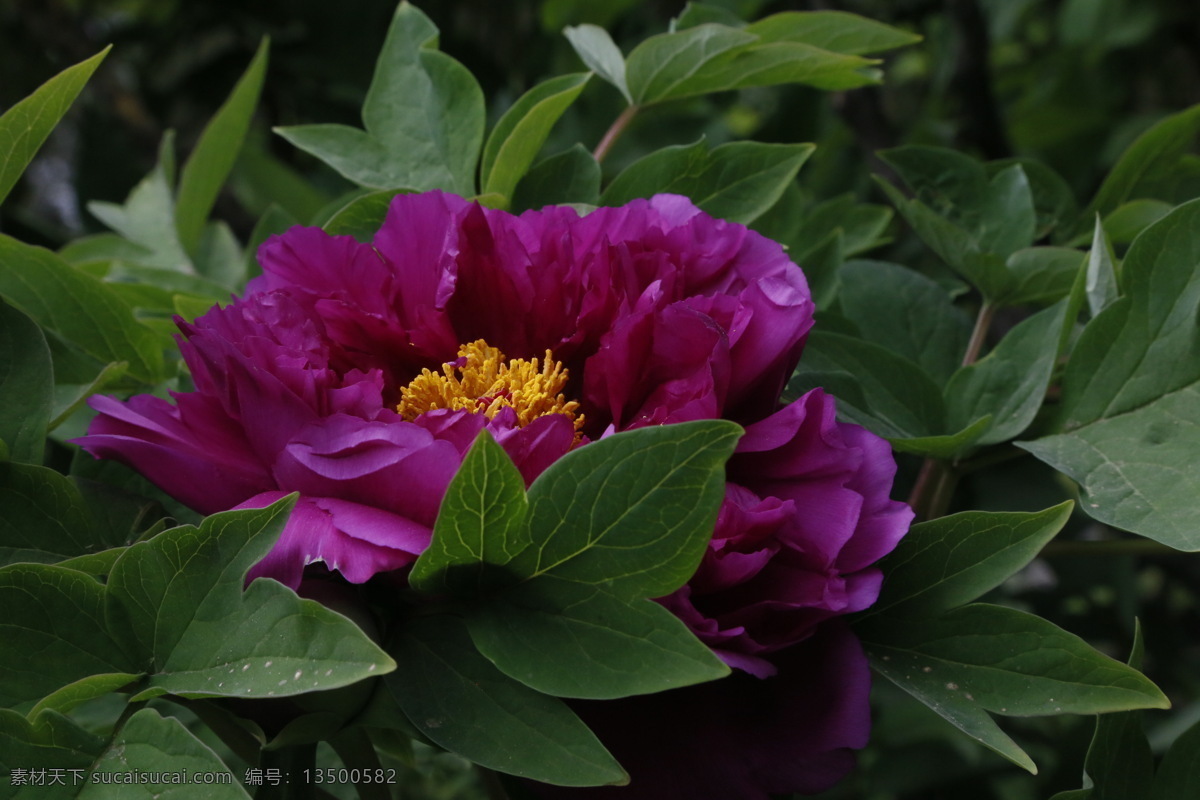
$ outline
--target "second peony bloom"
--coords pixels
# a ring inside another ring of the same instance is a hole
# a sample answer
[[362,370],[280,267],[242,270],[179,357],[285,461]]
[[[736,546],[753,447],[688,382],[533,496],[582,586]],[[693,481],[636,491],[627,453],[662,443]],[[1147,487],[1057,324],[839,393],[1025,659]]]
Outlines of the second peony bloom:
[[[242,297],[181,327],[180,349],[196,388],[172,397],[93,398],[97,416],[80,444],[92,455],[124,462],[200,513],[266,505],[295,490],[301,496],[276,547],[253,571],[297,588],[307,565],[320,562],[354,584],[407,566],[426,548],[444,491],[478,432],[486,427],[516,463],[528,484],[563,453],[614,432],[699,419],[728,418],[747,429],[727,470],[729,484],[709,549],[693,579],[663,602],[729,665],[759,679],[798,669],[783,651],[813,639],[824,620],[868,607],[878,595],[880,576],[870,565],[892,550],[912,520],[908,506],[888,499],[896,467],[888,444],[862,428],[835,420],[834,400],[818,389],[784,406],[779,394],[798,362],[815,309],[803,274],[779,245],[740,225],[710,218],[682,196],[663,195],[581,215],[565,206],[513,216],[440,192],[397,196],[372,244],[301,227],[270,239],[258,252],[263,271]],[[842,688],[855,717],[822,745],[829,752],[862,746],[866,732],[865,660],[856,644],[831,628],[840,656],[856,685]],[[740,796],[757,797],[747,785],[730,785]]]

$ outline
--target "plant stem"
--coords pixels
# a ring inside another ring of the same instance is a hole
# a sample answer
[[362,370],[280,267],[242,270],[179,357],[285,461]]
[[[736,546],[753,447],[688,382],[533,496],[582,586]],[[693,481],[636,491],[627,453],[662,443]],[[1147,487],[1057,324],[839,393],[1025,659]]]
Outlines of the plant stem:
[[624,109],[614,121],[606,132],[592,155],[598,163],[602,162],[614,143],[624,131],[640,109],[638,105],[630,105]]
[[962,363],[963,367],[972,364],[977,360],[996,312],[997,308],[988,301],[984,301],[980,308]]
[[344,730],[328,741],[348,770],[358,770],[365,775],[370,776],[367,781],[356,784],[356,789],[360,800],[391,800],[391,790],[387,784],[381,781],[369,779],[375,775],[384,771],[373,743],[363,728],[355,727]]

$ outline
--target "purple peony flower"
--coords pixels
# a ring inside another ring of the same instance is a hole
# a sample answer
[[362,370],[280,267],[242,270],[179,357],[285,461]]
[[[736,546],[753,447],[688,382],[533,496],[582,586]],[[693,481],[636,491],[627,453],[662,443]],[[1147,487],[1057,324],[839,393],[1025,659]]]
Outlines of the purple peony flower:
[[[726,495],[707,554],[690,583],[662,601],[728,664],[750,675],[604,707],[624,710],[615,722],[595,710],[601,731],[640,724],[638,710],[705,702],[708,724],[664,717],[659,724],[693,732],[700,748],[717,747],[720,757],[694,752],[696,781],[738,787],[720,795],[765,799],[766,793],[827,786],[844,774],[868,730],[865,660],[853,637],[829,619],[867,607],[876,599],[881,575],[870,566],[893,548],[913,516],[906,505],[888,499],[896,466],[887,443],[859,427],[836,421],[833,400],[818,389],[783,407],[779,395],[799,358],[814,312],[806,280],[779,245],[737,224],[709,218],[683,197],[665,195],[579,216],[572,208],[552,207],[515,216],[437,192],[397,197],[371,245],[301,227],[270,239],[258,253],[264,271],[235,302],[181,326],[180,346],[196,390],[163,398],[93,399],[98,415],[81,443],[89,453],[128,464],[200,513],[266,505],[294,490],[301,496],[276,547],[252,572],[297,587],[307,565],[319,562],[356,584],[408,565],[425,549],[445,489],[478,432],[486,426],[530,483],[563,453],[620,430],[706,418],[732,418],[747,429],[729,465]],[[737,734],[733,718],[772,734],[749,762],[736,755],[757,737]],[[654,787],[654,765],[632,764],[633,787]],[[783,771],[749,769],[759,757],[787,762]],[[627,788],[623,796],[668,797]],[[720,707],[734,716],[722,723],[712,713]],[[804,716],[777,716],[794,705]]]

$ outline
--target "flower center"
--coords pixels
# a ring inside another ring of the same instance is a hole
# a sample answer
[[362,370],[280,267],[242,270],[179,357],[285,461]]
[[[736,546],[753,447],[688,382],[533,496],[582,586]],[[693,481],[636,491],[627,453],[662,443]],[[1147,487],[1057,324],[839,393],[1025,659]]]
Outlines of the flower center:
[[493,417],[504,408],[512,408],[516,413],[519,426],[525,426],[542,415],[563,414],[572,420],[578,437],[584,422],[584,415],[577,415],[578,401],[566,401],[562,392],[568,380],[568,371],[546,351],[544,362],[539,365],[539,359],[513,359],[506,362],[504,354],[497,348],[491,347],[482,339],[460,346],[457,360],[442,365],[441,374],[425,369],[401,390],[397,410],[403,418],[410,421],[425,412],[437,409],[463,409]]

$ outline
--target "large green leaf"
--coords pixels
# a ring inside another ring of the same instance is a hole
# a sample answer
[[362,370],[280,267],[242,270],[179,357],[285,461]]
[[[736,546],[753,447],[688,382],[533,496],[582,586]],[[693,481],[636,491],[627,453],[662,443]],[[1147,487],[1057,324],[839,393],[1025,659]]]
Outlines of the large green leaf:
[[7,707],[32,703],[78,680],[100,674],[140,672],[140,667],[108,633],[104,615],[105,587],[91,577],[75,570],[50,565],[22,563],[0,568],[0,607],[5,610],[0,622],[0,636],[6,645],[0,657],[0,705]]
[[124,544],[129,530],[123,531],[101,524],[97,517],[118,507],[113,497],[104,497],[107,502],[90,504],[75,483],[54,470],[36,465],[0,462],[0,506],[5,510],[0,516],[0,564],[27,562],[51,563]]
[[386,190],[362,194],[355,197],[334,213],[322,226],[325,231],[333,235],[351,235],[361,242],[371,242],[380,229],[394,198],[406,191]]
[[904,616],[919,613],[937,613],[974,600],[1001,583],[1029,563],[1066,523],[1074,506],[1070,501],[1037,513],[967,511],[914,525],[888,557],[880,565],[886,576],[878,601],[859,617],[863,619],[882,613]]
[[[55,800],[75,797],[83,785],[74,778],[82,778],[105,746],[104,740],[83,728],[62,714],[52,711],[42,714],[32,722],[18,712],[0,708],[0,768],[9,780],[0,789],[0,796],[22,800]],[[14,770],[24,770],[24,777],[28,779],[32,769],[63,770],[64,781],[60,784],[44,780],[43,785],[34,785],[31,779],[23,785],[18,784],[18,776]]]
[[475,194],[475,168],[483,138],[485,114],[483,94],[471,73],[456,60],[434,49],[438,31],[426,15],[407,2],[401,2],[393,18],[363,108],[364,130],[336,124],[304,125],[276,129],[287,141],[323,160],[347,178],[363,186],[385,189],[407,188],[418,191],[442,189],[467,196]]
[[1088,208],[1084,224],[1092,219],[1094,212],[1105,216],[1127,201],[1136,197],[1140,187],[1144,182],[1162,177],[1176,168],[1180,159],[1190,148],[1200,129],[1200,105],[1196,105],[1163,119],[1136,139],[1123,153],[1104,181]]
[[45,437],[50,420],[54,396],[53,373],[50,351],[40,328],[25,315],[0,300],[0,397],[4,398],[0,411],[0,438],[7,446],[9,459],[36,464],[42,463]]
[[892,263],[862,260],[848,262],[841,267],[841,285],[838,302],[844,315],[854,323],[863,339],[890,350],[918,365],[941,387],[960,368],[970,334],[970,321],[952,302],[948,294],[938,284],[913,270]]
[[1120,277],[1125,296],[1110,304],[1087,325],[1076,346],[1063,381],[1062,432],[1020,445],[1079,482],[1084,495],[1081,507],[1097,519],[1185,550],[1200,550],[1200,535],[1195,526],[1194,498],[1200,495],[1200,472],[1195,469],[1195,454],[1200,447],[1200,332],[1196,324],[1200,301],[1200,200],[1181,206],[1139,236],[1127,254]]
[[88,59],[65,70],[41,86],[31,95],[12,106],[0,118],[0,203],[4,200],[42,144],[72,104],[92,74],[107,54],[111,46]]
[[518,183],[533,162],[552,127],[583,90],[590,77],[590,72],[555,77],[532,88],[514,103],[497,122],[484,147],[481,164],[481,192],[496,193],[510,200]]
[[988,712],[974,703],[966,702],[946,702],[947,689],[936,681],[929,680],[926,673],[914,671],[909,664],[897,661],[891,653],[878,654],[868,645],[867,652],[872,669],[930,708],[966,735],[1015,764],[1034,774],[1038,771],[1034,762],[1025,751],[1000,728]]
[[448,488],[437,519],[430,544],[417,560],[410,573],[409,583],[421,592],[454,591],[466,594],[482,592],[489,588],[488,566],[506,565],[516,554],[531,543],[525,521],[528,506],[522,477],[509,457],[486,430],[480,433]]
[[[120,797],[174,800],[191,800],[203,797],[219,800],[246,800],[250,797],[220,757],[194,735],[177,719],[163,717],[153,709],[144,708],[128,718],[90,769],[92,773],[123,773],[122,779],[133,773],[181,774],[187,777],[188,782],[139,783],[121,784]],[[86,800],[100,800],[114,796],[111,784],[102,777],[88,781],[77,796]],[[293,779],[302,780],[297,774]]]
[[727,676],[730,670],[667,609],[651,600],[623,600],[601,587],[543,577],[500,593],[466,617],[475,646],[505,673],[538,690],[555,696],[597,699],[607,699],[657,692]]
[[666,192],[687,195],[702,209],[715,217],[748,224],[772,207],[816,147],[810,144],[767,144],[755,142],[731,142],[709,150],[701,140],[692,145],[668,147],[644,157],[628,167],[611,182],[601,197],[601,205],[622,205],[633,199]]
[[52,252],[0,235],[0,294],[44,328],[53,332],[103,363],[128,361],[130,375],[152,384],[161,378],[163,370],[163,347],[166,342],[134,318],[132,310],[110,287],[86,274],[73,268]]
[[708,543],[724,491],[724,465],[742,432],[736,424],[721,420],[708,420],[639,429],[613,435],[566,454],[543,473],[528,490],[530,543],[506,564],[515,577],[527,580],[545,575],[589,585],[601,585],[618,597],[629,599],[666,596],[692,576]]
[[849,336],[817,330],[810,334],[799,369],[788,385],[788,396],[797,396],[815,387],[822,387],[838,398],[838,413],[841,418],[864,426],[881,436],[889,438],[904,438],[934,436],[943,432],[945,408],[940,389],[921,368],[908,359],[880,345]]
[[207,125],[181,172],[175,209],[175,220],[180,242],[189,254],[197,255],[206,221],[220,190],[236,161],[257,105],[267,66],[268,41],[264,38],[249,66],[225,102]]
[[1003,606],[974,604],[953,609],[936,618],[877,617],[856,627],[871,654],[891,664],[947,706],[974,705],[992,712],[1016,716],[1049,715],[1064,713],[1089,714],[1143,708],[1168,708],[1170,702],[1151,681],[1135,670],[1100,653],[1078,637],[1037,616]]
[[747,26],[745,30],[759,36],[765,42],[801,42],[833,52],[855,55],[873,54],[913,44],[921,40],[919,36],[855,14],[837,11],[818,11],[814,12],[785,12],[766,17]]
[[542,694],[507,676],[476,651],[461,622],[450,616],[417,618],[404,626],[392,650],[398,669],[384,678],[412,724],[433,742],[486,767],[548,783],[575,786],[628,783],[628,776],[593,734],[561,700]]
[[877,73],[864,69],[878,62],[853,53],[892,47],[916,40],[894,30],[894,43],[883,43],[884,38],[877,35],[885,26],[867,32],[868,23],[863,20],[856,31],[846,22],[849,18],[817,20],[798,14],[779,14],[746,27],[734,27],[717,23],[706,23],[649,38],[634,48],[626,61],[626,81],[633,104],[643,105],[681,97],[733,89],[789,83],[803,83],[826,89],[846,89],[878,82]]
[[353,622],[313,601],[300,599],[290,590],[273,580],[256,580],[243,592],[244,579],[250,567],[268,553],[286,522],[292,500],[288,497],[266,508],[224,512],[208,516],[199,527],[181,526],[129,547],[115,563],[109,578],[105,612],[109,627],[130,652],[137,653],[151,674],[135,700],[166,694],[252,697],[285,696],[335,688],[390,671],[395,665]]

